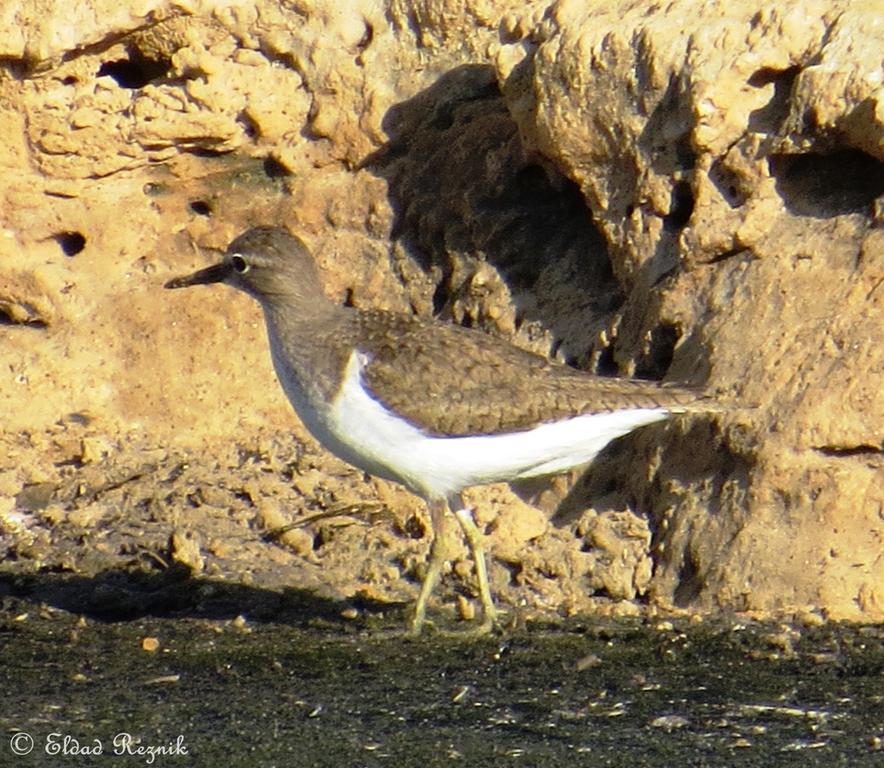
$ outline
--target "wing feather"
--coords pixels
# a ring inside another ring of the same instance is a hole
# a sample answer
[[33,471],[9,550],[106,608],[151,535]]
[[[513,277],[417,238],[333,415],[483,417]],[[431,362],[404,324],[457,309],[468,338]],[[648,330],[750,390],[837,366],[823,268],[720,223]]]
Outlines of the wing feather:
[[626,408],[665,408],[681,412],[703,397],[691,389],[658,384],[654,382],[595,376],[556,364],[501,339],[455,325],[377,311],[364,311],[353,316],[359,326],[360,351],[367,356],[363,382],[379,401],[429,434],[470,435],[523,429],[585,413],[611,411]]

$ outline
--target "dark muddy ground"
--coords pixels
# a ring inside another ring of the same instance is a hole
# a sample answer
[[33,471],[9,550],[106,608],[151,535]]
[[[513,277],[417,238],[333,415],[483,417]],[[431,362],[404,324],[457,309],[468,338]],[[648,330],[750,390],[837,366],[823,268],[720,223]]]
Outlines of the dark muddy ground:
[[[585,543],[567,527],[551,529],[519,553],[520,561],[502,560],[505,542],[495,529],[495,555],[490,562],[501,607],[519,606],[517,621],[498,637],[474,640],[433,632],[415,641],[400,632],[418,584],[429,535],[417,501],[275,435],[246,446],[232,444],[220,455],[141,448],[107,454],[63,426],[45,452],[44,480],[19,486],[17,471],[7,472],[4,488],[15,497],[0,513],[0,766],[243,766],[254,767],[489,766],[884,766],[884,627],[835,625],[809,613],[794,624],[757,623],[739,616],[724,620],[655,617],[652,605],[592,597],[589,583],[549,569]],[[440,586],[432,616],[454,623],[454,605],[469,592],[472,570],[457,562]],[[274,529],[313,516],[319,521],[294,529],[286,542],[269,536]],[[584,617],[557,621],[554,610]],[[610,617],[625,606],[634,618]]]
[[[192,765],[205,766],[691,766],[884,766],[884,628],[827,624],[805,627],[739,622],[589,619],[523,626],[493,638],[468,640],[432,632],[415,641],[399,635],[405,606],[329,601],[297,591],[270,592],[166,572],[161,581],[114,576],[22,575],[0,578],[0,688],[2,692],[0,766]],[[122,593],[127,616],[108,609]]]

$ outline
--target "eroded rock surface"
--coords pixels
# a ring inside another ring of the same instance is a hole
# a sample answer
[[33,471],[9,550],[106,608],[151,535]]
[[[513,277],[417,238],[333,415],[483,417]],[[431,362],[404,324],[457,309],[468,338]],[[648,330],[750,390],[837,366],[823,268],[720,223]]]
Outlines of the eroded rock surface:
[[[68,569],[81,574],[184,566],[199,575],[397,601],[413,596],[428,532],[420,503],[398,488],[365,478],[318,450],[299,425],[273,378],[257,306],[223,288],[168,294],[160,288],[168,277],[201,265],[248,225],[283,222],[310,242],[336,300],[432,315],[483,329],[587,370],[685,381],[710,388],[730,410],[645,431],[616,445],[583,476],[470,492],[490,544],[492,584],[503,601],[524,610],[633,612],[640,604],[692,610],[798,611],[866,621],[884,618],[884,228],[884,137],[879,9],[872,3],[787,1],[767,10],[748,3],[673,2],[652,12],[642,3],[451,1],[331,3],[90,3],[91,14],[46,13],[41,4],[22,0],[0,10],[0,167],[0,317],[4,336],[0,513],[7,570]],[[458,561],[446,583],[470,595],[470,568]],[[262,535],[299,517],[320,516],[273,541]]]

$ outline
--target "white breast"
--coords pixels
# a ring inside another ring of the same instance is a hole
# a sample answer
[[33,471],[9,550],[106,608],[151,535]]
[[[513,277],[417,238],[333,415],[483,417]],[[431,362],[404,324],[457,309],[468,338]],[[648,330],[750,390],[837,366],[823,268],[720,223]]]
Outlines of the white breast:
[[344,460],[370,473],[400,482],[421,495],[432,498],[446,497],[469,486],[557,473],[590,461],[612,440],[637,428],[666,418],[669,412],[662,408],[641,408],[609,413],[581,415],[515,433],[445,438],[428,436],[387,409],[367,392],[363,384],[361,373],[367,359],[355,352],[349,361],[341,390],[329,409],[316,409],[297,384],[280,377],[284,387],[301,419],[319,441]]

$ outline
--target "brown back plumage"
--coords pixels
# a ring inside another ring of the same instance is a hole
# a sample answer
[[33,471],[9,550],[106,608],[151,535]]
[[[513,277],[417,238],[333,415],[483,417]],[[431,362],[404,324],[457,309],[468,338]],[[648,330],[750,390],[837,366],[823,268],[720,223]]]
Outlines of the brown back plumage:
[[364,372],[365,385],[385,406],[431,434],[464,435],[528,429],[541,423],[564,419],[575,415],[631,408],[665,408],[677,413],[693,406],[702,410],[703,395],[692,390],[645,381],[600,377],[555,364],[497,337],[450,324],[379,311],[354,311],[346,324],[352,329],[349,334],[369,360]]

